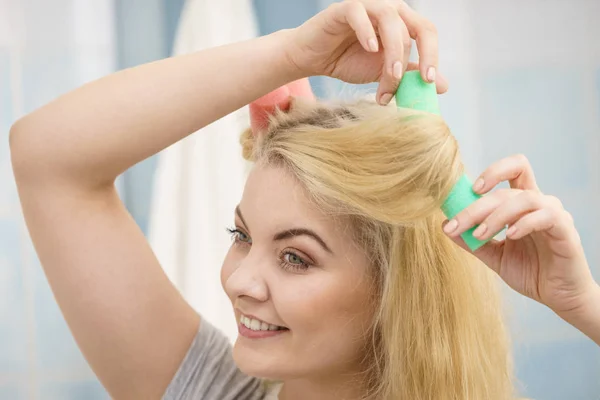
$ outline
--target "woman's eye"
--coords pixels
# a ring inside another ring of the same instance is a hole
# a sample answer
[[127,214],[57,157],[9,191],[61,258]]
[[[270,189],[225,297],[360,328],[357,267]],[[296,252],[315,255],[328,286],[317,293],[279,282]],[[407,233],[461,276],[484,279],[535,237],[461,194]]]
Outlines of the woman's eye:
[[230,234],[232,238],[233,241],[237,243],[244,243],[251,244],[252,242],[250,237],[240,230],[238,229],[232,229],[228,228],[227,230]]
[[284,259],[286,259],[286,263],[287,262],[291,264],[300,265],[307,264],[303,261],[304,260],[295,254],[291,253],[288,253],[284,255]]
[[250,242],[250,240],[249,236],[244,233],[240,231],[238,231],[237,235],[237,239],[243,242]]
[[312,265],[296,254],[287,250],[281,257],[281,267],[288,270],[296,272],[305,271]]

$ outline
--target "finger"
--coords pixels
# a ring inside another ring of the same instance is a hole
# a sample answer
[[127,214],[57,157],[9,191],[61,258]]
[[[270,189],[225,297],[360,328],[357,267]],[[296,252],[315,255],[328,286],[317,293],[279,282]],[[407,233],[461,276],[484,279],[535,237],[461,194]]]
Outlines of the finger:
[[[449,85],[448,81],[443,74],[442,74],[438,72],[436,75],[436,80],[435,82],[436,86],[436,90],[438,94],[442,94],[447,92],[449,87]],[[412,70],[419,70],[419,63],[409,62],[407,69],[406,68],[407,71]]]
[[553,209],[557,206],[548,200],[549,196],[544,196],[539,192],[530,190],[522,192],[505,202],[494,210],[479,226],[472,235],[481,240],[487,239],[495,232],[500,230],[507,225],[512,225],[521,218],[528,214],[544,208]]
[[357,1],[349,1],[344,3],[345,9],[342,13],[345,22],[354,30],[359,41],[364,49],[368,52],[379,52],[379,42],[375,30],[367,12],[363,4]]
[[379,84],[377,96],[380,104],[388,104],[397,89],[410,55],[410,38],[408,35],[407,28],[394,7],[386,2],[369,3],[368,13],[375,19],[382,44],[384,53],[384,63],[381,78]]
[[548,209],[544,208],[528,214],[524,216],[512,225],[507,231],[507,237],[512,240],[517,240],[534,232],[549,231],[554,231],[554,237],[557,231],[561,234],[562,237],[566,237],[564,227],[555,230],[556,226],[561,227],[561,225],[557,223],[557,217]]
[[572,218],[568,212],[563,209],[559,200],[551,196],[546,196],[545,206],[538,210],[525,215],[514,223],[507,231],[507,237],[512,240],[517,240],[534,232],[545,232],[554,239],[559,240],[569,239],[575,237],[572,232],[576,232]]
[[[474,255],[489,267],[497,273],[499,273],[501,251],[504,244],[504,240],[499,241],[497,240],[491,240],[476,250],[472,252],[460,236],[455,237],[450,237],[451,240],[464,250]],[[449,221],[444,221],[443,228]]]
[[[479,199],[457,214],[443,230],[451,237],[457,237],[474,226],[481,223],[500,206],[510,198],[518,195],[521,191],[510,189],[500,189],[492,193]],[[500,228],[496,233],[501,230]]]
[[531,165],[528,160],[524,155],[518,154],[499,160],[490,166],[478,177],[473,186],[473,190],[477,193],[482,194],[486,193],[502,181],[508,181],[511,188],[515,188],[525,190],[532,190],[539,191]]
[[423,80],[430,82],[435,82],[438,68],[438,35],[436,27],[432,22],[425,18],[415,11],[404,1],[396,0],[394,3],[400,15],[406,24],[410,37],[416,41],[419,58],[419,68]]

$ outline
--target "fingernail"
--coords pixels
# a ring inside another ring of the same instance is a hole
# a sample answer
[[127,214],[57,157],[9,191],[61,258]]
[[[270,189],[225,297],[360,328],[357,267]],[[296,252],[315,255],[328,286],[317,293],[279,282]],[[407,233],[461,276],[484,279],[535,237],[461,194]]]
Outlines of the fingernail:
[[473,236],[477,237],[481,237],[486,233],[487,229],[487,226],[484,222],[477,227],[473,233]]
[[452,219],[445,225],[443,229],[445,233],[449,234],[456,230],[456,229],[458,226],[458,222],[454,219]]
[[436,71],[434,67],[429,67],[428,71],[427,72],[427,78],[429,81],[430,82],[434,82],[436,77]]
[[382,105],[386,105],[391,101],[392,95],[391,93],[386,93],[382,95],[380,99],[380,104]]
[[402,64],[402,63],[398,61],[393,64],[393,74],[394,78],[400,80],[402,76],[403,69]]
[[512,225],[506,232],[506,236],[512,236],[516,233],[517,229],[515,225]]
[[482,188],[483,190],[484,185],[484,181],[482,178],[478,178],[475,182],[473,186],[473,190],[477,192],[479,192]]
[[378,40],[374,38],[372,38],[368,40],[368,45],[369,49],[373,52],[378,52],[379,48],[378,44]]

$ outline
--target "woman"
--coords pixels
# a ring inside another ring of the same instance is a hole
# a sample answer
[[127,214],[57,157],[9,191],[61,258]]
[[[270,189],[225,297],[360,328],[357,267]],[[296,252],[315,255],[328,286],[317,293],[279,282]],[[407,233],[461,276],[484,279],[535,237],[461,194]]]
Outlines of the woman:
[[[434,27],[401,1],[366,0],[338,2],[295,29],[281,31],[257,39],[151,63],[110,75],[65,95],[19,120],[11,129],[10,140],[13,166],[28,229],[57,301],[82,352],[112,398],[154,398],[261,399],[279,393],[279,399],[429,399],[497,399],[511,397],[510,359],[489,273],[469,264],[474,259],[444,236],[438,206],[461,170],[455,144],[442,121],[432,118],[405,119],[392,108],[359,103],[343,108],[295,100],[288,113],[277,113],[244,138],[245,155],[256,162],[235,215],[234,242],[222,268],[222,281],[240,324],[240,336],[231,355],[225,338],[192,310],[166,278],[144,238],[118,198],[113,182],[121,172],[217,119],[283,85],[311,75],[327,75],[352,83],[379,82],[377,98],[381,106],[389,102],[406,67],[416,68],[443,93],[448,86],[437,73],[437,40]],[[593,280],[572,220],[558,200],[540,193],[527,160],[518,156],[499,161],[483,172],[474,189],[485,194],[502,181],[510,181],[511,189],[487,195],[444,225],[444,233],[461,246],[459,234],[479,223],[477,237],[484,238],[509,223],[507,242],[491,242],[474,254],[520,293],[541,302],[600,344],[600,287]],[[417,42],[420,58],[418,66],[407,63],[411,36]],[[283,385],[267,386],[251,376],[281,381]]]

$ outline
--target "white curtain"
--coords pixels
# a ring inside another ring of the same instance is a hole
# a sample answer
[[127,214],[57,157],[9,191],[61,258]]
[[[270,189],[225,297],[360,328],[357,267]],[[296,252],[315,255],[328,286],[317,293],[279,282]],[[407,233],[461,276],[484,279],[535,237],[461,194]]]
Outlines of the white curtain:
[[[167,275],[193,307],[212,323],[223,330],[233,340],[237,335],[237,329],[231,305],[220,285],[220,267],[231,241],[225,229],[233,224],[234,208],[240,200],[248,164],[242,159],[238,136],[249,124],[248,109],[244,107],[170,147],[159,155],[149,225],[149,238],[151,245]],[[174,54],[183,54],[228,43],[249,39],[258,35],[251,0],[224,0],[213,2],[190,0],[185,4],[175,43]]]

